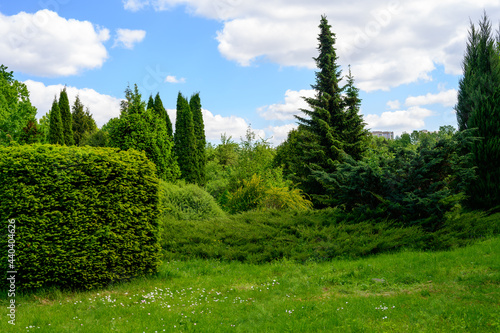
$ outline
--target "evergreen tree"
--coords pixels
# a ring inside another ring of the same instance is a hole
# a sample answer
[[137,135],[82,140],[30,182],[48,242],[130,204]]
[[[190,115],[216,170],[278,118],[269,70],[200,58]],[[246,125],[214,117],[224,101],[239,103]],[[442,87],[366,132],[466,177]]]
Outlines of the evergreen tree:
[[345,110],[345,128],[342,134],[344,145],[344,151],[354,159],[357,160],[361,159],[363,153],[366,149],[369,132],[365,127],[362,117],[359,113],[361,104],[361,100],[359,97],[359,89],[354,86],[354,79],[351,72],[350,65],[349,68],[349,73],[347,77],[347,83],[344,88],[345,94],[344,100]]
[[198,92],[190,98],[190,109],[192,113],[193,117],[193,122],[194,134],[196,142],[196,151],[197,177],[198,177],[197,182],[200,185],[204,185],[206,178],[206,162],[207,162],[205,149],[206,147],[206,141],[202,111],[201,106],[201,100]]
[[473,162],[476,167],[477,179],[469,185],[467,193],[469,197],[468,204],[474,208],[486,209],[500,205],[500,60],[500,54],[498,37],[496,43],[492,33],[490,22],[485,12],[479,24],[479,30],[471,24],[466,52],[463,63],[463,69],[464,75],[459,84],[458,102],[456,107],[459,130],[472,129],[478,138],[471,146],[473,157]]
[[35,143],[40,142],[42,138],[42,134],[41,132],[37,127],[37,122],[35,118],[29,120],[27,124],[22,130],[19,140],[21,144],[31,144]]
[[148,101],[147,105],[147,109],[154,109],[154,100],[152,96],[153,95],[150,95]]
[[165,119],[166,127],[168,133],[171,138],[173,138],[173,133],[172,124],[169,116],[163,105],[162,101],[158,92],[154,100],[154,107],[156,111],[161,117]]
[[55,96],[49,115],[49,123],[50,121],[49,130],[49,135],[48,139],[50,144],[64,144],[63,126],[57,98]]
[[333,172],[342,159],[344,146],[342,135],[345,128],[344,105],[342,98],[342,88],[338,87],[341,79],[341,71],[339,66],[336,62],[338,58],[336,54],[335,43],[335,34],[331,32],[331,28],[325,16],[322,16],[320,24],[319,44],[318,48],[319,56],[314,59],[319,69],[316,73],[316,83],[311,86],[316,92],[316,97],[304,99],[312,110],[301,110],[307,117],[296,117],[299,123],[299,129],[307,131],[312,139],[301,143],[301,164],[305,165],[305,173],[296,175],[294,180],[300,183],[303,190],[312,196],[316,203],[326,191],[312,174],[314,171]]
[[88,109],[84,112],[84,106],[81,101],[78,95],[72,107],[72,117],[73,125],[72,123],[73,136],[75,145],[80,146],[87,137],[97,132],[97,126],[93,118]]
[[177,102],[177,112],[174,139],[174,149],[175,153],[181,173],[181,178],[185,179],[187,182],[194,183],[197,181],[197,168],[195,150],[196,152],[196,142],[193,125],[193,116],[187,99],[179,92]]
[[103,129],[109,129],[109,142],[112,147],[117,147],[123,150],[132,148],[140,151],[144,151],[147,157],[156,164],[158,177],[166,181],[173,181],[179,177],[180,171],[173,153],[173,143],[167,132],[165,124],[159,117],[153,109],[145,109],[146,103],[142,101],[141,95],[138,91],[136,84],[133,92],[128,86],[125,92],[126,98],[121,104],[121,117],[112,119],[108,122],[108,126],[103,126]]
[[63,128],[64,144],[69,146],[75,144],[73,135],[72,124],[73,124],[69,101],[66,90],[65,86],[64,88],[60,93],[59,103],[59,107]]

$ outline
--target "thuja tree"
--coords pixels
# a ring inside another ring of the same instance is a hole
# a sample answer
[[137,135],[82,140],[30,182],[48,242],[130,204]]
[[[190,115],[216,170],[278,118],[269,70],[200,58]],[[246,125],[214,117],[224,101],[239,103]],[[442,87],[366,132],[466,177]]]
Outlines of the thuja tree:
[[59,108],[61,116],[63,131],[64,140],[64,144],[69,146],[75,144],[74,141],[72,126],[73,123],[72,118],[68,96],[66,90],[65,86],[64,89],[60,92],[59,103]]
[[205,151],[206,145],[206,141],[202,111],[201,106],[201,100],[198,92],[190,98],[190,109],[192,113],[193,119],[193,128],[195,139],[196,146],[196,150],[195,154],[196,156],[197,172],[196,171],[197,178],[196,182],[200,185],[204,185],[206,180],[206,160],[207,160]]
[[181,174],[181,178],[191,183],[196,183],[198,178],[197,175],[197,160],[195,152],[196,150],[196,140],[193,125],[193,116],[187,99],[179,92],[177,102],[177,110],[174,139],[174,148]]
[[50,144],[64,144],[64,138],[63,125],[60,112],[59,105],[55,97],[49,114],[49,129],[48,140]]
[[457,112],[457,119],[460,130],[471,129],[477,138],[470,147],[478,176],[477,180],[471,183],[468,189],[469,203],[472,207],[485,209],[500,205],[500,62],[499,39],[495,40],[492,33],[491,24],[485,13],[477,28],[471,24],[467,46],[463,64],[463,71],[464,75],[459,82],[458,102],[455,108]]
[[167,181],[172,181],[178,178],[180,173],[176,160],[173,154],[173,143],[167,132],[165,124],[156,113],[153,109],[146,109],[146,104],[142,99],[136,84],[133,91],[128,87],[125,92],[125,99],[121,104],[121,113],[119,118],[109,122],[113,124],[109,129],[109,141],[111,146],[120,148],[126,150],[131,148],[145,152],[147,157],[156,164],[158,177]]

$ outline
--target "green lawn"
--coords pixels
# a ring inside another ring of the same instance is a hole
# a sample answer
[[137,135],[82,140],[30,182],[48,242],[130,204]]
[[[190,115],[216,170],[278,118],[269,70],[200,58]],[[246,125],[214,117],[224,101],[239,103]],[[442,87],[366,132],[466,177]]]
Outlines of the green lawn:
[[16,326],[8,325],[7,302],[4,298],[0,304],[4,312],[0,325],[0,332],[251,332],[487,332],[500,332],[500,238],[494,238],[468,247],[446,252],[405,252],[381,255],[359,260],[336,260],[328,262],[301,264],[289,260],[257,265],[198,260],[166,262],[157,277],[140,279],[93,292],[67,293],[54,290],[16,297]]

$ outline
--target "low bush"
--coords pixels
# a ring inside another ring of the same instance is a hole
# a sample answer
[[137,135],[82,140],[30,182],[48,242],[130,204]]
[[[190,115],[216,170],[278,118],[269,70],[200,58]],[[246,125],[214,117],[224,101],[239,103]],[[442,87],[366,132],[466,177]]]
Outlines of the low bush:
[[488,215],[479,212],[463,213],[457,212],[455,216],[448,216],[444,228],[436,232],[428,232],[420,226],[402,227],[397,221],[383,220],[371,220],[359,222],[347,217],[340,209],[326,209],[303,212],[270,210],[264,211],[254,211],[201,221],[162,219],[164,236],[162,242],[164,260],[201,258],[239,261],[253,263],[268,262],[285,258],[301,262],[312,261],[326,261],[335,258],[356,258],[406,249],[421,250],[442,250],[467,245],[479,239],[485,239],[500,233],[500,214]]
[[179,220],[191,220],[208,219],[223,216],[224,213],[215,200],[210,194],[198,186],[193,184],[184,184],[182,183],[174,184],[161,181],[160,186],[160,208],[162,216],[167,216]]
[[[125,151],[109,148],[73,147],[46,145],[29,145],[0,149],[0,233],[7,236],[9,221],[15,226],[15,260],[9,268],[6,249],[0,255],[1,285],[6,286],[5,273],[17,269],[16,284],[22,290],[53,286],[80,289],[89,289],[102,286],[115,281],[156,272],[160,262],[160,255],[158,219],[158,181],[154,164],[146,158],[145,154],[133,150]],[[7,237],[0,237],[0,248],[7,249]]]

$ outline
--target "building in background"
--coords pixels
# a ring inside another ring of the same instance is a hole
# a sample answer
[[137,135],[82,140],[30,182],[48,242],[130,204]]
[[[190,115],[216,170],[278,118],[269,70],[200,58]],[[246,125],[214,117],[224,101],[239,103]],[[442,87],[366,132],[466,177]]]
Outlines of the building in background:
[[389,140],[393,140],[394,138],[394,132],[390,131],[372,131],[371,134],[378,137],[383,137]]

